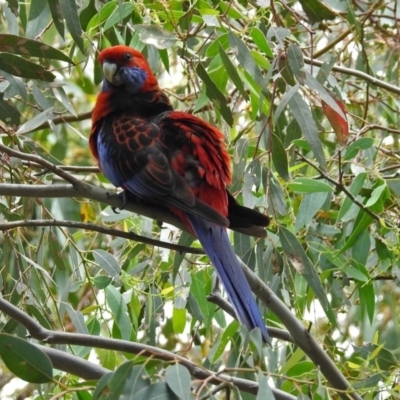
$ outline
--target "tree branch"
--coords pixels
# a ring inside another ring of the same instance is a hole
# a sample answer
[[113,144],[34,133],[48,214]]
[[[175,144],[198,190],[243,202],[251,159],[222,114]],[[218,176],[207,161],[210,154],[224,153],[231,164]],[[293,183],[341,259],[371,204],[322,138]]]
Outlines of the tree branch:
[[19,221],[0,223],[0,231],[6,231],[21,227],[46,227],[50,226],[74,228],[88,230],[119,237],[138,242],[168,249],[181,253],[204,254],[203,250],[199,248],[194,248],[173,244],[139,235],[131,231],[127,232],[116,229],[101,226],[91,223],[83,223],[72,221],[48,220],[23,220]]
[[[256,395],[258,390],[258,383],[254,381],[233,377],[226,374],[218,374],[204,368],[183,357],[168,351],[144,344],[89,335],[53,331],[44,328],[32,318],[15,306],[0,297],[0,310],[25,327],[29,332],[32,338],[42,341],[49,344],[63,344],[85,346],[125,352],[132,354],[139,354],[145,357],[149,357],[168,362],[177,362],[185,366],[195,379],[206,380],[210,383],[217,385],[227,382],[239,388],[239,390]],[[295,400],[296,397],[276,389],[271,388],[276,400]],[[60,363],[58,369],[65,370],[65,366]],[[76,373],[80,368],[76,368]],[[97,373],[102,373],[99,369]],[[85,364],[86,368],[89,364]]]
[[318,366],[322,373],[334,389],[338,390],[340,396],[344,399],[348,399],[361,400],[361,398],[352,388],[350,384],[321,346],[316,341],[309,332],[294,315],[291,311],[269,287],[248,267],[243,262],[241,263],[251,288],[256,294],[266,305],[272,311],[277,315],[289,332],[295,344],[299,346],[310,359]]
[[[392,85],[384,81],[378,79],[361,71],[345,67],[337,66],[333,66],[332,70],[340,73],[357,77],[366,81],[376,86],[399,95],[400,95],[400,87]],[[304,62],[310,65],[322,66],[324,63],[324,61],[318,60],[308,57],[304,57]]]
[[[76,197],[89,199],[98,202],[110,205],[112,207],[118,208],[121,204],[121,199],[115,192],[111,193],[105,189],[92,185],[79,180],[79,187],[68,184],[39,185],[19,184],[0,184],[0,196],[16,196],[40,198],[72,198]],[[183,230],[187,230],[181,221],[166,209],[159,206],[134,200],[129,198],[126,203],[125,210],[140,214],[156,220],[172,224]]]
[[60,370],[80,377],[86,380],[97,380],[107,373],[113,372],[97,364],[95,364],[79,357],[66,352],[49,347],[34,343],[31,343],[35,346],[40,350],[44,352],[50,359],[52,363],[53,367]]

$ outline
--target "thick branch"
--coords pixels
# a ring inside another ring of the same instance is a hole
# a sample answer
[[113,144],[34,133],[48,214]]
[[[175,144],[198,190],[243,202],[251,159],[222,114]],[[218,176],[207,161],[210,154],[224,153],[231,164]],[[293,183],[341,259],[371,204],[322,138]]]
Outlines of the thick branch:
[[[110,339],[97,336],[52,331],[44,328],[32,318],[16,307],[2,298],[0,298],[0,310],[25,327],[29,332],[31,337],[49,344],[66,344],[92,347],[125,352],[133,354],[139,354],[145,357],[151,357],[160,360],[170,362],[177,362],[185,366],[195,379],[206,380],[210,383],[218,385],[226,381],[241,390],[248,393],[257,394],[258,388],[257,382],[239,378],[232,377],[226,374],[218,374],[199,366],[187,359],[171,352],[148,345],[122,340]],[[287,400],[295,400],[295,397],[276,389],[272,389],[276,399]],[[65,370],[65,366],[59,365],[59,369]]]
[[[90,199],[117,208],[121,205],[121,198],[115,193],[110,194],[108,190],[79,181],[79,187],[67,184],[41,185],[15,184],[0,184],[0,196],[16,196],[40,198],[74,198],[74,197]],[[186,229],[179,219],[172,214],[166,209],[159,206],[140,202],[136,202],[131,199],[127,199],[127,203],[124,209],[154,219],[172,224],[185,231]]]
[[66,352],[49,347],[33,343],[31,343],[47,354],[50,359],[52,363],[53,367],[60,370],[80,377],[86,380],[96,380],[101,378],[105,374],[111,371],[101,366],[88,361],[79,357]]

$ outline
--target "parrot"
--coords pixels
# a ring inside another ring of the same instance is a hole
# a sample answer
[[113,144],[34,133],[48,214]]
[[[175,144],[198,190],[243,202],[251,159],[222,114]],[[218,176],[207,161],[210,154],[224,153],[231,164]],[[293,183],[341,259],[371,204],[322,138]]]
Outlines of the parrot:
[[89,138],[89,147],[102,173],[116,188],[122,188],[124,194],[166,208],[181,220],[190,233],[197,238],[214,267],[241,324],[249,330],[259,328],[264,342],[270,344],[270,337],[239,260],[230,243],[227,228],[258,237],[266,237],[265,227],[270,223],[268,216],[239,204],[226,187],[231,183],[230,158],[224,143],[224,135],[218,128],[190,113],[175,110],[166,94],[162,90],[144,55],[136,49],[123,45],[117,45],[100,51],[98,59],[105,76],[92,113],[92,126]]

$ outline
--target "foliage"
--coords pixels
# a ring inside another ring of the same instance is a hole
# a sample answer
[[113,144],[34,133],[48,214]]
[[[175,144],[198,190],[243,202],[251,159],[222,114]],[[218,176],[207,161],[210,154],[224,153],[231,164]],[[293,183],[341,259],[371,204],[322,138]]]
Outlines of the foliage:
[[[29,386],[28,397],[45,398],[60,395],[74,399],[159,398],[228,398],[231,391],[235,398],[360,398],[371,399],[398,398],[398,376],[400,341],[400,316],[398,203],[400,198],[398,120],[398,11],[396,2],[333,1],[281,1],[213,0],[185,1],[9,0],[0,3],[0,145],[1,149],[0,198],[1,322],[0,355],[10,372],[35,385]],[[190,111],[218,126],[224,133],[232,157],[233,182],[230,190],[241,203],[267,211],[272,220],[266,240],[231,234],[236,253],[263,281],[257,284],[255,274],[247,272],[257,295],[268,307],[260,305],[273,338],[272,348],[263,347],[256,332],[249,333],[223,311],[230,307],[219,295],[206,299],[213,287],[213,270],[192,238],[172,225],[179,225],[174,217],[147,204],[133,204],[116,214],[111,209],[119,204],[111,185],[99,174],[88,149],[90,114],[102,77],[95,57],[100,49],[123,42],[144,52],[176,108]],[[171,223],[159,225],[153,218]]]

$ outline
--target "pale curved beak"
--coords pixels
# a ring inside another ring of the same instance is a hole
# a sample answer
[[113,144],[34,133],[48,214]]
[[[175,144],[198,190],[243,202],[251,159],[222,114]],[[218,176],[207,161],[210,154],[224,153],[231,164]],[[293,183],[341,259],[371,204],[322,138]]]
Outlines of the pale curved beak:
[[118,73],[118,68],[116,64],[111,62],[105,61],[104,61],[102,65],[103,72],[105,77],[107,81],[114,85],[118,86],[122,83],[120,77]]

